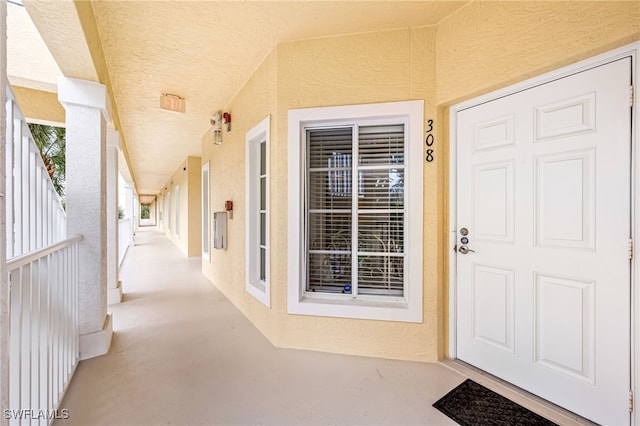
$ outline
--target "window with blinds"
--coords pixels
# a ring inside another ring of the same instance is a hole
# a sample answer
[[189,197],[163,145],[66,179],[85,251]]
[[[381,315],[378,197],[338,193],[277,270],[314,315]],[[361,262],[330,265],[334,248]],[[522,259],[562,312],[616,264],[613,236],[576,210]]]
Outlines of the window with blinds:
[[306,129],[306,223],[307,273],[306,292],[346,294],[353,298],[362,295],[390,296],[403,297],[405,293],[405,216],[405,124],[389,125],[344,126],[331,128]]
[[270,306],[269,269],[270,258],[269,235],[269,146],[270,120],[268,116],[248,132],[246,136],[246,260],[246,290],[267,306]]
[[260,188],[259,201],[259,209],[258,213],[259,217],[259,233],[260,237],[259,244],[259,278],[263,285],[266,280],[266,257],[267,249],[266,232],[267,222],[266,218],[267,214],[267,202],[266,198],[267,188],[267,175],[266,152],[266,140],[264,140],[259,143],[259,148],[260,166],[258,179]]

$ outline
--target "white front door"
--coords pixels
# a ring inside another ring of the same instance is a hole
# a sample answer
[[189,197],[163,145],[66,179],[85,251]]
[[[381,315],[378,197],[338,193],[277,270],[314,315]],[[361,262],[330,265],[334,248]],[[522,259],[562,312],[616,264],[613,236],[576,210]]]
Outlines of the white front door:
[[631,113],[628,94],[631,81],[631,57],[606,64],[457,112],[457,294],[457,357],[565,408],[602,424],[629,424],[628,397],[630,386],[630,281]]

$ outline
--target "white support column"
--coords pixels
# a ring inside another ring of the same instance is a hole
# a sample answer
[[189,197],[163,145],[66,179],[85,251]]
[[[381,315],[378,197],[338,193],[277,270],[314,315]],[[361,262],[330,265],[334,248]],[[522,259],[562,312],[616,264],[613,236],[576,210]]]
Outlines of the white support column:
[[129,182],[126,182],[125,191],[125,217],[130,218],[127,237],[128,239],[128,246],[132,246],[134,241],[133,237],[134,229],[134,224],[136,217],[134,211],[134,193],[133,188]]
[[[0,407],[9,408],[9,332],[10,328],[9,319],[9,289],[6,270],[6,210],[5,189],[6,183],[5,174],[6,138],[6,90],[7,84],[6,65],[7,61],[6,48],[6,2],[0,0],[0,178],[0,231]],[[4,426],[9,424],[9,420],[4,416],[0,416],[0,425]]]
[[119,268],[118,249],[119,248],[118,241],[118,164],[120,145],[119,131],[107,129],[107,181],[106,185],[107,195],[106,217],[107,227],[107,301],[108,305],[120,303],[122,299],[122,291],[121,284],[118,273]]
[[155,200],[150,204],[149,209],[149,216],[152,221],[153,219],[153,225],[157,225],[157,215],[156,202]]
[[[134,236],[135,234],[138,230],[140,217],[140,206],[139,199],[138,195],[135,190],[135,187],[132,187],[133,205],[134,220],[133,223],[133,232]],[[133,238],[132,237],[132,244],[133,246],[135,242]]]
[[84,238],[80,244],[79,257],[79,305],[80,359],[87,359],[107,353],[111,342],[112,332],[111,316],[107,314],[107,187],[106,123],[110,121],[106,87],[98,83],[63,77],[58,79],[58,94],[59,100],[66,110],[66,185],[67,231],[68,235],[81,234]]

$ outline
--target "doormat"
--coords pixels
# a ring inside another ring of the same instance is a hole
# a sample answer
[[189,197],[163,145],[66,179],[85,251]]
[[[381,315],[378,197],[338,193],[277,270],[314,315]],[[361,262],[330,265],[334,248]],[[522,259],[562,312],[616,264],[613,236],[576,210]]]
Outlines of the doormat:
[[558,425],[471,380],[466,380],[432,405],[434,407],[458,423],[463,426],[488,425],[503,426],[558,426]]

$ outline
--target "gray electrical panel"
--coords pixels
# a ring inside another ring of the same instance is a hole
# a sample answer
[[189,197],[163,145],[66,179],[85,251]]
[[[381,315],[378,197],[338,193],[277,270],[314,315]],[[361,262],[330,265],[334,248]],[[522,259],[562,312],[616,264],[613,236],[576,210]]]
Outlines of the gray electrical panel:
[[215,249],[227,249],[227,211],[221,212],[214,212],[213,218],[214,220],[213,226],[214,232],[214,239],[213,243]]

